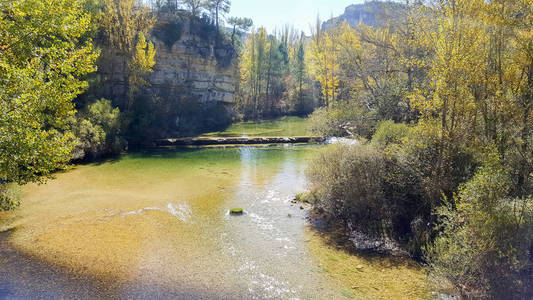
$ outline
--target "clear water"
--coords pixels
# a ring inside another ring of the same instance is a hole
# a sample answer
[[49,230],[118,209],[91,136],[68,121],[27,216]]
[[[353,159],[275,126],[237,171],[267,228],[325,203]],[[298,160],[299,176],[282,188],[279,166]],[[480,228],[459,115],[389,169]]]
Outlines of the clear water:
[[313,136],[312,132],[308,129],[309,125],[309,119],[300,117],[284,117],[274,120],[269,120],[258,122],[252,122],[254,121],[236,123],[230,126],[227,130],[220,132],[209,133],[202,136],[203,137],[283,137],[306,136]]
[[[349,291],[351,282],[343,282],[325,270],[328,259],[334,252],[310,228],[306,219],[307,210],[291,203],[295,195],[308,189],[304,170],[308,159],[318,148],[314,146],[280,146],[272,147],[209,148],[156,151],[126,155],[117,160],[78,167],[60,174],[46,185],[29,185],[24,188],[22,207],[17,212],[0,215],[0,222],[13,230],[0,234],[0,298],[191,298],[214,299],[341,299],[358,296]],[[232,216],[227,212],[233,207],[242,207],[246,213],[241,216]],[[410,266],[396,267],[395,271],[412,270]]]

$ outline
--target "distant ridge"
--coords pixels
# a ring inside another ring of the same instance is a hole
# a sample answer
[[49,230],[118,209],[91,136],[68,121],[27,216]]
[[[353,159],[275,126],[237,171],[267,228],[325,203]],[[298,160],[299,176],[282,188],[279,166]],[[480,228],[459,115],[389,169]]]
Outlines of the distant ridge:
[[398,18],[402,11],[405,9],[405,5],[397,2],[387,1],[370,1],[363,4],[356,4],[348,6],[343,14],[327,21],[322,24],[322,29],[327,29],[340,24],[346,21],[350,25],[354,27],[362,23],[363,24],[369,26],[380,27],[385,25],[390,21]]

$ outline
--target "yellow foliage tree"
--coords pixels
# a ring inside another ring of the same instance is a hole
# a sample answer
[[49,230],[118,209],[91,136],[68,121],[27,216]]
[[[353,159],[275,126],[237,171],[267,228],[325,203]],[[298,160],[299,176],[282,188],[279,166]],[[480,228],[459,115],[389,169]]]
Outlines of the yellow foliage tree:
[[317,25],[313,33],[308,57],[310,69],[316,80],[321,84],[322,92],[326,107],[333,103],[334,103],[337,98],[339,83],[338,77],[339,65],[339,54],[340,50],[339,37],[342,32],[349,26],[345,23],[341,27],[337,27],[327,30],[322,30],[320,20],[317,20]]
[[[138,38],[137,44],[135,48],[135,52],[129,64],[129,66],[131,73],[128,79],[130,88],[128,92],[128,99],[133,99],[134,95],[132,94],[137,91],[140,86],[149,85],[143,77],[145,74],[153,71],[152,67],[156,64],[155,57],[155,50],[154,46],[152,42],[147,42],[144,34],[140,31]],[[131,102],[129,100],[127,110],[131,109]]]
[[264,99],[263,94],[265,91],[266,84],[265,80],[268,61],[267,53],[270,51],[270,45],[265,28],[261,27],[256,33],[252,32],[248,39],[246,40],[244,49],[241,54],[240,62],[241,82],[240,86],[241,92],[240,94],[242,105],[248,106],[252,105],[252,113],[254,117],[258,117],[259,103],[260,99]]
[[[411,103],[421,114],[422,120],[438,120],[437,130],[442,139],[443,155],[453,150],[453,145],[459,143],[471,147],[495,146],[505,159],[510,156],[505,153],[517,150],[520,162],[520,181],[526,181],[531,168],[531,143],[533,83],[532,0],[497,0],[488,2],[483,0],[454,0],[452,1],[441,1],[430,11],[426,13],[427,19],[418,26],[415,42],[421,45],[434,45],[425,63],[427,67],[427,81],[413,90],[410,96]],[[420,64],[419,60],[411,59],[412,65]],[[427,22],[434,22],[434,26],[428,26]]]
[[155,65],[155,50],[152,43],[147,44],[145,36],[154,25],[156,21],[154,15],[150,12],[149,8],[143,5],[142,1],[136,0],[103,0],[103,10],[100,16],[100,21],[101,29],[106,39],[111,52],[124,58],[122,64],[124,68],[123,72],[125,76],[124,80],[126,84],[125,95],[127,101],[125,106],[126,112],[130,110],[133,103],[134,94],[139,88],[147,82],[141,78],[147,73],[151,72],[151,68]]

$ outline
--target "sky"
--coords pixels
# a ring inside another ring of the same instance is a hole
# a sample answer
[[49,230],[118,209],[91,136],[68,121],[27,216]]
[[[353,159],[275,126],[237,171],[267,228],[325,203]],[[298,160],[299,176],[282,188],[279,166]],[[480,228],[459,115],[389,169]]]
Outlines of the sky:
[[338,16],[342,14],[347,6],[354,4],[364,3],[364,0],[232,0],[230,16],[251,18],[254,22],[255,27],[265,26],[270,34],[277,28],[282,28],[285,24],[294,25],[295,29],[302,30],[308,35],[310,32],[310,25],[315,24],[318,14],[323,21],[328,19],[332,16]]

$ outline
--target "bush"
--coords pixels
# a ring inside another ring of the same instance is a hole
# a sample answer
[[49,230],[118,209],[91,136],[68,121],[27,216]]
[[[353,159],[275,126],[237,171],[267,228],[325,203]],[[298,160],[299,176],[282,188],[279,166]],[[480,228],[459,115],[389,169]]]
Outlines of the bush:
[[120,112],[118,108],[113,108],[110,101],[105,99],[101,99],[89,105],[86,110],[79,115],[74,127],[75,136],[79,139],[73,154],[74,159],[93,159],[108,155],[116,154],[120,152],[124,143],[119,137],[121,125]]
[[20,192],[19,187],[13,184],[5,184],[0,183],[0,211],[7,211],[12,210],[19,206],[20,194]]
[[404,139],[409,135],[409,125],[402,123],[395,123],[391,120],[380,122],[375,133],[372,139],[372,143],[380,147],[385,147],[392,144],[401,144]]
[[311,116],[310,121],[311,126],[310,127],[311,131],[322,136],[334,136],[338,137],[353,136],[363,137],[368,139],[372,136],[376,122],[374,118],[368,114],[366,112],[356,101],[346,102],[345,100],[334,104],[329,107],[318,108]]
[[316,199],[315,207],[336,218],[344,221],[353,228],[373,236],[391,238],[409,247],[412,254],[419,255],[420,244],[425,242],[427,228],[419,224],[427,224],[432,208],[426,200],[422,184],[416,173],[407,165],[395,156],[387,155],[373,145],[364,144],[356,146],[340,145],[329,146],[312,161],[308,170],[308,174],[313,186]]
[[442,204],[443,194],[449,198],[456,192],[460,185],[471,179],[479,165],[472,150],[457,141],[443,137],[439,134],[438,125],[434,122],[422,122],[409,129],[408,135],[403,140],[402,146],[396,147],[399,157],[416,172],[423,182],[425,193],[434,208]]
[[533,292],[531,285],[531,248],[533,244],[533,197],[508,199],[511,179],[496,155],[491,155],[472,180],[462,186],[453,203],[439,210],[441,221],[441,234],[435,241],[434,245],[428,249],[426,257],[430,264],[435,275],[445,277],[461,290],[462,295],[468,298],[516,299],[525,298]]
[[423,123],[411,128],[404,124],[395,124],[391,121],[381,123],[371,143],[357,146],[331,146],[318,155],[309,167],[309,175],[317,196],[316,207],[339,219],[350,223],[358,230],[366,233],[394,239],[414,256],[419,257],[423,255],[422,248],[436,236],[433,226],[436,220],[432,212],[443,203],[443,195],[450,197],[455,193],[460,185],[471,179],[477,167],[473,154],[461,145],[447,140],[436,134],[432,123]]

